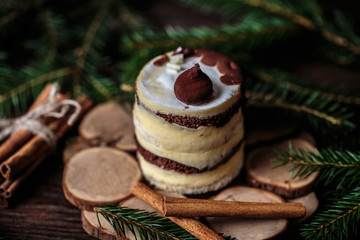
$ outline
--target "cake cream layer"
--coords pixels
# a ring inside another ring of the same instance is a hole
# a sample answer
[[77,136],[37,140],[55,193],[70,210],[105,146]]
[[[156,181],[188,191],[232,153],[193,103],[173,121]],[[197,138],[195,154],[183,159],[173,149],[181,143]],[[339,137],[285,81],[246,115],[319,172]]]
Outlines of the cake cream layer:
[[221,162],[231,154],[235,148],[244,137],[243,121],[238,121],[238,118],[241,118],[241,111],[238,112],[228,124],[221,128],[209,127],[203,127],[195,130],[168,123],[162,119],[155,116],[138,120],[136,113],[134,114],[135,130],[136,139],[141,146],[152,153],[158,156],[170,159],[182,164],[200,169],[206,168],[210,168]]
[[[231,85],[227,85],[221,82],[220,79],[223,74],[219,72],[217,66],[209,66],[201,62],[203,56],[192,56],[184,58],[184,63],[180,64],[181,69],[179,72],[173,71],[167,71],[166,64],[159,66],[154,65],[154,63],[159,57],[153,59],[144,66],[140,72],[136,81],[136,91],[139,101],[153,112],[157,113],[193,116],[205,118],[206,117],[216,115],[223,112],[238,102],[240,95],[240,84]],[[198,106],[188,105],[182,102],[177,99],[173,90],[175,81],[180,74],[186,70],[194,66],[197,62],[200,66],[201,70],[211,79],[213,86],[213,93],[210,100]],[[172,52],[166,54],[170,57]]]
[[[153,145],[162,149],[185,152],[191,153],[216,148],[226,143],[237,134],[244,135],[242,110],[240,110],[233,116],[227,124],[220,128],[212,127],[200,127],[196,129],[181,126],[169,123],[162,118],[157,116],[135,103],[133,112],[134,124],[138,134],[142,138]],[[188,144],[193,142],[197,144]]]
[[165,170],[157,166],[146,161],[139,153],[137,154],[143,174],[149,182],[159,188],[175,192],[179,192],[187,194],[203,193],[205,192],[218,190],[219,188],[223,187],[233,180],[238,174],[243,165],[244,151],[244,144],[243,144],[234,155],[225,163],[212,170],[196,174],[184,174],[176,172],[172,170]]
[[233,150],[229,155],[216,165],[211,167],[207,167],[202,169],[200,169],[182,164],[167,158],[164,158],[156,155],[148,151],[141,146],[142,145],[137,144],[138,148],[138,151],[146,161],[159,167],[165,170],[173,170],[180,173],[189,174],[193,174],[200,173],[212,170],[216,168],[220,165],[228,161],[239,148],[243,143],[243,141],[241,141]]

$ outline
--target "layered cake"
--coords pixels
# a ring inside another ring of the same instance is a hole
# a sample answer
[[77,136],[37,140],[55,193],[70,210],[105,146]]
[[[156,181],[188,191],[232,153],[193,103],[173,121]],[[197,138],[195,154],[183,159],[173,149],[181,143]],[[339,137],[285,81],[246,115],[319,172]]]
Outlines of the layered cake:
[[243,81],[240,70],[234,61],[226,56],[210,50],[198,49],[178,48],[176,50],[157,57],[148,62],[141,70],[136,81],[136,100],[133,113],[136,140],[138,146],[137,155],[144,177],[152,184],[161,189],[187,194],[195,194],[213,191],[225,186],[237,176],[243,164],[244,134],[242,108],[244,97],[241,90]]

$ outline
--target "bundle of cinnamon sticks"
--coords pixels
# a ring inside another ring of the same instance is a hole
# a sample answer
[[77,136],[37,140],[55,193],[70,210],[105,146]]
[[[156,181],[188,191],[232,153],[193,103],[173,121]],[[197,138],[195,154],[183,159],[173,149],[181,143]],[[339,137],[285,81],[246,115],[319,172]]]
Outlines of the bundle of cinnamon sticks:
[[[51,148],[47,142],[40,136],[34,134],[27,130],[19,129],[4,141],[0,146],[0,208],[7,208],[10,199],[23,181],[31,174],[46,157],[51,152]],[[63,136],[72,126],[68,125],[67,121],[71,116],[71,110],[60,118],[48,117],[44,116],[37,119],[41,124],[46,125],[49,130],[53,132],[55,140],[57,140]],[[28,111],[30,112],[45,103],[48,99],[54,85],[50,84],[44,88]],[[91,100],[85,96],[81,96],[76,100],[81,107],[80,113],[77,118],[79,118],[90,109],[93,104]],[[56,101],[60,101],[70,98],[66,95],[58,92],[56,96]]]

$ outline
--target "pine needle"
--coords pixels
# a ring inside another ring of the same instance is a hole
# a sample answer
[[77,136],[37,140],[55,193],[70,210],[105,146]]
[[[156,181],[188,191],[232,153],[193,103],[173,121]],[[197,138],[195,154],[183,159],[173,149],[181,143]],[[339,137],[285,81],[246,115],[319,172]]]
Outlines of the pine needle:
[[294,177],[301,176],[308,176],[314,172],[321,172],[316,182],[321,182],[326,186],[332,184],[336,184],[337,188],[344,186],[350,187],[358,184],[360,180],[360,152],[353,152],[345,150],[344,151],[328,149],[323,149],[319,150],[315,153],[304,149],[294,149],[290,143],[289,150],[284,152],[276,152],[277,156],[274,162],[278,164],[275,166],[281,166],[287,164],[293,164],[292,170]]
[[130,231],[132,235],[136,238],[152,240],[164,240],[197,239],[189,233],[168,219],[159,216],[154,212],[149,212],[142,210],[133,209],[116,205],[105,205],[103,206],[99,206],[94,209],[97,215],[100,214],[109,222],[119,236],[126,238],[126,229]]
[[358,239],[359,230],[360,208],[360,188],[359,186],[352,189],[349,193],[344,196],[338,197],[331,202],[331,204],[324,206],[323,210],[317,213],[312,219],[310,223],[304,225],[301,231],[300,235],[306,239],[320,239],[337,240],[354,239]]

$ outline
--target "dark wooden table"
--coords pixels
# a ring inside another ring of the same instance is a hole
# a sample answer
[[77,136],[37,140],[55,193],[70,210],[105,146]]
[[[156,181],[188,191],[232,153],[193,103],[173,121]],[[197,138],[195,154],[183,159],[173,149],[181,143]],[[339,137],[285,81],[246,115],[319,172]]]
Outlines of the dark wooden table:
[[81,211],[69,203],[64,196],[62,188],[62,174],[64,165],[62,161],[61,149],[59,149],[45,160],[37,170],[24,182],[19,190],[10,203],[10,208],[6,209],[0,210],[0,238],[9,239],[96,239],[91,237],[82,229],[81,222]]

